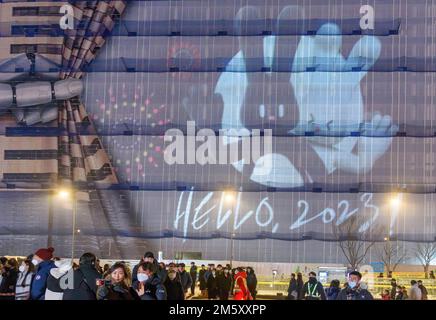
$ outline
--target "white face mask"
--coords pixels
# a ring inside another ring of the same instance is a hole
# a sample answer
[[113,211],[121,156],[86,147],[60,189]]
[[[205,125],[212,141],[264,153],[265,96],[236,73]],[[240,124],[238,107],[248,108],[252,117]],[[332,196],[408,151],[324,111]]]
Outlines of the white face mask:
[[25,266],[23,265],[22,265],[19,267],[19,271],[22,272],[26,271],[25,270]]
[[140,282],[144,282],[148,280],[149,278],[149,276],[143,273],[138,273],[137,276],[138,281]]
[[32,262],[33,265],[36,266],[39,264],[39,261],[35,259],[33,259]]

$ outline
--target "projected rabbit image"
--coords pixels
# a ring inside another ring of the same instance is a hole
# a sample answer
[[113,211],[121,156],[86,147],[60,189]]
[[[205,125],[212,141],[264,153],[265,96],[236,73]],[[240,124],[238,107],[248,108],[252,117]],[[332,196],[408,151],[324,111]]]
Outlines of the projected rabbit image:
[[[365,108],[360,86],[361,81],[380,56],[381,44],[378,38],[373,36],[364,36],[355,44],[347,58],[341,53],[342,39],[341,32],[337,24],[327,23],[320,27],[315,36],[301,36],[294,57],[289,57],[292,64],[292,72],[287,82],[288,86],[287,90],[283,88],[283,81],[280,86],[272,87],[265,95],[251,89],[251,74],[222,72],[214,91],[222,97],[224,108],[222,117],[223,129],[234,130],[241,136],[246,135],[247,129],[244,124],[248,116],[253,124],[253,117],[258,116],[258,122],[265,128],[287,126],[289,135],[295,135],[307,132],[317,133],[310,137],[306,149],[298,152],[312,153],[319,166],[312,166],[322,169],[329,175],[336,171],[343,171],[357,174],[371,171],[375,162],[387,151],[398,128],[393,124],[390,116],[375,112],[369,119],[365,119]],[[307,171],[304,163],[293,163],[286,154],[273,152],[259,158],[252,169],[250,179],[254,182],[272,187],[287,188],[299,187],[312,182],[312,173]],[[280,36],[264,36],[263,41],[265,70],[274,69],[274,58],[277,44],[283,41]],[[240,9],[236,17],[235,28],[243,28],[244,21],[261,19],[258,8],[247,6]],[[227,65],[231,68],[245,60],[245,69],[251,61],[250,48],[241,39],[241,49]],[[281,12],[277,20],[279,30],[281,21],[304,17],[304,12],[297,6],[287,6]],[[316,71],[317,66],[328,63],[329,71]],[[358,132],[365,137],[352,136],[344,137],[344,132]],[[243,172],[243,164],[239,161],[233,165],[237,171]],[[353,68],[357,60],[365,64],[357,70]],[[280,74],[266,73],[265,77],[284,77]],[[238,143],[235,139],[228,139],[227,143]],[[261,96],[268,97],[266,102]]]

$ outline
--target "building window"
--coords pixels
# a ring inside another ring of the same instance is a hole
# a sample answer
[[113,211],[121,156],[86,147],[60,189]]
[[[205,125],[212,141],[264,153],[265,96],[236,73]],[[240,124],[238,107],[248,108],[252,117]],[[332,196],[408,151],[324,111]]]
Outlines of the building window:
[[50,173],[5,173],[4,172],[3,177],[4,182],[48,182],[55,179],[57,175]]
[[61,54],[62,46],[63,45],[47,44],[12,44],[10,48],[10,53],[13,54],[29,53],[50,54]]
[[63,15],[59,12],[60,10],[60,6],[34,6],[32,7],[14,7],[13,10],[13,16],[59,16]]
[[15,25],[11,27],[11,34],[14,36],[27,35],[25,36],[41,35],[45,35],[49,36],[54,35],[60,35],[61,31],[59,25]]
[[4,153],[4,160],[50,160],[57,159],[58,157],[58,151],[56,150],[5,150]]

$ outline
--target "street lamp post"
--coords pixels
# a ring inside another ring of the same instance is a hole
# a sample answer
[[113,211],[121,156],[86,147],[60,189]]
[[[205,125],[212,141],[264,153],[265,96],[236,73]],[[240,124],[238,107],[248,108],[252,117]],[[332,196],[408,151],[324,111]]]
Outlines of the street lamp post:
[[72,189],[63,189],[59,190],[58,194],[61,199],[65,199],[65,200],[69,199],[72,205],[72,229],[71,253],[71,257],[72,261],[74,258],[75,244],[76,224],[76,214],[77,210],[76,197],[75,191],[72,187]]
[[[402,194],[397,194],[392,197],[390,202],[389,217],[389,222],[387,228],[387,236],[385,239],[387,242],[387,258],[389,259],[388,263],[390,268],[391,260],[392,249],[391,246],[391,236],[393,232],[394,225],[398,216],[402,198]],[[388,277],[391,270],[387,270],[388,272]]]
[[76,219],[77,207],[74,189],[71,193],[72,209],[72,239],[71,258],[73,262],[74,260],[75,240],[76,228]]
[[235,234],[233,233],[231,233],[231,247],[230,252],[231,250],[230,257],[230,265],[232,268],[233,258],[233,252],[234,242],[234,238]]

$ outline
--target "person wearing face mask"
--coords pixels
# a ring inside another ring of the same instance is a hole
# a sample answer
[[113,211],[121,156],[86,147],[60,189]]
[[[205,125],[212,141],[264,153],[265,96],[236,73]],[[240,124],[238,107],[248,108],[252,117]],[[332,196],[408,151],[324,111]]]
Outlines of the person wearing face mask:
[[47,248],[42,248],[37,250],[33,256],[32,263],[36,268],[35,276],[32,281],[30,293],[31,300],[45,300],[45,293],[47,286],[47,279],[50,273],[51,269],[56,267],[53,261],[52,261],[54,249],[51,247]]
[[137,286],[136,291],[141,300],[167,300],[167,295],[166,290],[160,279],[157,274],[157,270],[156,266],[152,263],[148,262],[144,262],[139,265],[138,270],[137,276],[138,282]]
[[92,253],[84,253],[79,260],[79,267],[74,271],[73,278],[74,276],[73,288],[68,288],[64,290],[63,300],[96,300],[96,296],[97,288],[96,281],[101,278],[101,275],[96,268],[96,256]]
[[229,269],[225,268],[224,268],[222,272],[218,273],[217,278],[217,282],[219,299],[222,300],[227,300],[229,299],[229,295],[232,283],[232,278],[229,272]]
[[177,278],[177,272],[173,269],[172,269],[168,271],[168,275],[166,280],[164,284],[167,294],[167,300],[184,300],[185,298],[182,285],[180,281]]
[[153,252],[147,251],[137,265],[135,265],[132,271],[132,285],[135,286],[138,280],[137,279],[137,274],[139,266],[142,262],[149,262],[155,264],[158,269],[158,263],[156,259],[155,260]]
[[309,279],[304,285],[302,291],[302,295],[303,299],[308,300],[327,300],[326,296],[325,291],[321,283],[317,280],[315,272],[310,272],[309,275]]
[[16,259],[12,258],[7,260],[7,262],[3,265],[2,274],[2,281],[0,287],[0,300],[14,300],[15,292],[15,288],[18,276],[18,264]]
[[54,262],[56,267],[51,269],[49,275],[47,279],[47,286],[45,294],[45,300],[63,300],[64,289],[66,285],[69,285],[68,281],[69,279],[64,277],[70,272],[73,276],[72,263],[71,259],[67,259],[63,260],[62,259]]
[[209,300],[213,300],[217,297],[219,289],[218,288],[217,277],[216,270],[212,268],[211,273],[207,279],[207,286],[208,298]]
[[30,288],[34,274],[34,267],[30,259],[25,259],[21,264],[19,268],[19,272],[15,290],[15,300],[29,300],[30,296]]
[[349,272],[348,278],[347,287],[341,290],[338,295],[337,300],[373,300],[372,294],[365,288],[361,285],[361,281],[362,277],[361,273],[357,271]]

